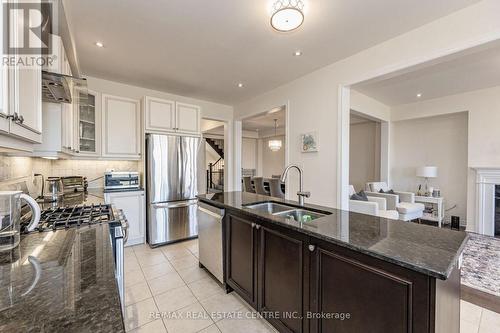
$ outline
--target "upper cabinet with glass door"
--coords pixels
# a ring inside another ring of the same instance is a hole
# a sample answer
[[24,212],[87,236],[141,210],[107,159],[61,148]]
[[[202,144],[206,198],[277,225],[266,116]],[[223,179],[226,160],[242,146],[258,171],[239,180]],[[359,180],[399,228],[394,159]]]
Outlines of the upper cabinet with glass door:
[[96,156],[100,155],[100,135],[101,131],[100,122],[101,118],[100,109],[100,104],[97,102],[101,100],[96,92],[86,91],[83,95],[81,92],[78,104],[78,146],[79,148],[78,153],[81,155],[87,155]]

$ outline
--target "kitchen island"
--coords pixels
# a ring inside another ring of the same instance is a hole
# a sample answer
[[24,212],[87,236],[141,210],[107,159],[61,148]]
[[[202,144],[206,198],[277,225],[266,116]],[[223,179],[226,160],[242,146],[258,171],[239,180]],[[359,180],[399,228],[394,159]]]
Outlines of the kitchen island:
[[[115,264],[108,223],[73,228],[22,234],[20,245],[10,251],[0,252],[0,332],[124,332],[123,320],[117,282],[115,276]],[[79,199],[74,197],[59,202],[62,206],[71,202],[75,204],[103,204],[102,191],[98,190],[89,195],[80,194]],[[48,208],[57,206],[57,204],[44,203],[41,207]]]
[[309,218],[301,222],[263,210],[248,207],[256,203],[269,202],[286,205],[297,206],[295,202],[244,192],[227,192],[199,196],[200,201],[226,210],[223,226],[224,258],[224,281],[229,288],[234,290],[281,332],[459,332],[460,296],[460,256],[467,240],[466,233],[338,210],[314,205],[304,206],[310,211]]

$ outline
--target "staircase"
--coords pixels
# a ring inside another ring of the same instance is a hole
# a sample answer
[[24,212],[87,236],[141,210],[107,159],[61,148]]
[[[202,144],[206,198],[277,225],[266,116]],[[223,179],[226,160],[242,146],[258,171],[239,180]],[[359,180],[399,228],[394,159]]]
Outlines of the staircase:
[[219,139],[205,138],[207,143],[213,148],[222,159],[224,159],[224,141],[223,139]]
[[224,192],[224,139],[219,139],[205,138],[206,142],[216,151],[220,158],[214,163],[209,163],[207,171],[207,193],[212,192]]

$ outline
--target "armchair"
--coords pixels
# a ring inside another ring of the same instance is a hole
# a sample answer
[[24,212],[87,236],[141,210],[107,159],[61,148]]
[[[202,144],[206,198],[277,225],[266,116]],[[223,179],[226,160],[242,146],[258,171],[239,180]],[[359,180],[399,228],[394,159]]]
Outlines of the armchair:
[[[395,210],[387,210],[386,199],[380,197],[368,196],[368,201],[350,200],[349,203],[349,210],[355,212],[363,214],[371,215],[391,219],[399,219],[399,213]],[[350,196],[355,193],[354,187],[350,184]]]
[[390,190],[385,182],[368,182],[366,186],[365,192],[371,196],[383,198],[387,199],[387,205],[388,209],[398,210],[399,216],[399,220],[408,221],[420,218],[423,216],[423,212],[425,208],[423,204],[415,202],[415,194],[411,192],[394,191],[395,194],[383,193],[378,192],[382,189],[384,191]]

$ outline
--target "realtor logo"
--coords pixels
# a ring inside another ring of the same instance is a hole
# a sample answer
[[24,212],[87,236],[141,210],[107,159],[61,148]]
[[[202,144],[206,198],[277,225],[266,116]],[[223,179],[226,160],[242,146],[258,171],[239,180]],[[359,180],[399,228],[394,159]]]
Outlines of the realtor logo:
[[39,3],[26,1],[24,2],[12,1],[4,2],[3,3],[3,26],[3,44],[4,56],[16,56],[37,55],[39,56],[51,54],[51,46],[49,33],[51,21],[50,18],[52,11],[52,3],[46,2]]

